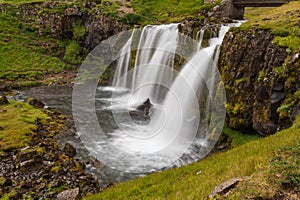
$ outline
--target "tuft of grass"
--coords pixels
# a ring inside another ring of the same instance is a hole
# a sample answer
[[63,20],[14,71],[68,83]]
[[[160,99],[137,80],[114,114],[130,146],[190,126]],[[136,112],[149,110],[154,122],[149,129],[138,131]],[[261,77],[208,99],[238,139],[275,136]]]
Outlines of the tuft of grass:
[[292,1],[279,7],[273,8],[246,8],[245,13],[245,17],[249,19],[249,21],[245,23],[240,27],[243,29],[247,29],[255,27],[270,30],[275,37],[273,41],[275,44],[281,47],[287,47],[289,52],[294,52],[299,50],[300,43],[300,39],[298,35],[300,31],[300,27],[298,25],[300,10],[299,12],[300,5],[300,1],[298,0],[296,1]]
[[[226,152],[212,155],[203,160],[184,167],[177,168],[155,173],[145,177],[118,184],[114,187],[105,190],[101,193],[85,198],[90,200],[103,199],[202,199],[206,198],[212,189],[217,185],[231,178],[243,176],[249,176],[261,169],[266,168],[269,164],[269,160],[275,155],[275,150],[287,146],[292,145],[295,141],[299,141],[300,137],[300,116],[298,116],[294,123],[294,125],[288,129],[279,132],[274,135],[258,140],[252,141]],[[196,173],[200,171],[202,173]]]
[[64,59],[65,60],[70,63],[73,64],[80,64],[81,60],[81,57],[79,56],[81,48],[77,42],[76,40],[71,40],[73,41],[70,41],[66,47],[66,49]]
[[28,145],[32,139],[33,131],[36,130],[36,120],[45,120],[49,118],[47,114],[43,113],[40,109],[33,108],[33,107],[26,103],[13,101],[8,101],[11,102],[7,105],[1,105],[0,108],[0,152],[9,149],[19,148]]

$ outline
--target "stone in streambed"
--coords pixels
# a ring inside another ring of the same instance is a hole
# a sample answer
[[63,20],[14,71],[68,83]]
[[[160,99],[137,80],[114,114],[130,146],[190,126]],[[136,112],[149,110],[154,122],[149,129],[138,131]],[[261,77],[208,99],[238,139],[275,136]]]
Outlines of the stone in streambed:
[[4,105],[9,104],[9,102],[7,98],[5,97],[7,96],[0,96],[0,105]]
[[34,98],[28,98],[28,103],[34,107],[37,108],[43,109],[45,106],[46,105],[39,100]]
[[148,116],[150,112],[150,107],[151,109],[152,105],[149,98],[147,98],[147,99],[143,104],[139,105],[136,109],[139,111],[143,111],[145,116]]
[[64,153],[69,156],[72,157],[74,157],[76,153],[76,149],[71,145],[72,144],[66,143],[63,149]]

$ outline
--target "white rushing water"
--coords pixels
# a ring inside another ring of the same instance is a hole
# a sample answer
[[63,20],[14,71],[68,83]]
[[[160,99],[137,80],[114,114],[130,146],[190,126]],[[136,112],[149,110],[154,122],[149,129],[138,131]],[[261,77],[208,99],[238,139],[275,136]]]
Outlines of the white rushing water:
[[[120,57],[117,63],[116,70],[114,77],[113,84],[114,87],[125,88],[131,89],[130,100],[130,105],[136,105],[144,102],[147,98],[151,98],[152,102],[157,103],[162,99],[166,92],[166,88],[170,86],[174,78],[174,74],[170,73],[174,63],[174,53],[177,47],[178,29],[178,24],[170,24],[166,25],[149,25],[143,28],[138,44],[134,68],[130,72],[131,56],[130,58],[131,45],[133,41],[134,31],[129,39],[121,50],[121,55],[125,56]],[[128,80],[130,76],[133,80]],[[122,100],[121,103],[125,104]],[[156,84],[160,82],[160,85]]]
[[[94,141],[87,148],[96,156],[104,151],[106,159],[104,163],[119,170],[131,172],[146,172],[174,165],[186,164],[202,158],[212,149],[211,142],[218,138],[212,134],[214,127],[210,127],[210,119],[205,120],[211,114],[211,110],[218,106],[214,105],[213,98],[217,95],[220,79],[216,78],[218,74],[216,64],[219,53],[219,47],[230,26],[221,26],[216,34],[210,39],[206,48],[196,48],[197,50],[175,78],[173,70],[175,52],[177,47],[179,34],[177,24],[156,26],[146,26],[143,30],[140,37],[133,72],[132,81],[128,81],[128,74],[130,70],[130,53],[133,34],[121,50],[124,56],[118,61],[112,88],[106,90],[121,92],[117,88],[121,87],[124,91],[112,97],[112,105],[107,109],[111,109],[115,115],[121,114],[116,111],[121,108],[114,104],[125,104],[124,108],[141,103],[148,98],[155,104],[153,108],[150,123],[146,125],[139,125],[131,121],[127,123],[122,122],[118,129],[108,135],[108,141]],[[205,29],[200,31],[200,47]],[[204,124],[200,122],[207,120]],[[181,157],[184,153],[185,158]]]

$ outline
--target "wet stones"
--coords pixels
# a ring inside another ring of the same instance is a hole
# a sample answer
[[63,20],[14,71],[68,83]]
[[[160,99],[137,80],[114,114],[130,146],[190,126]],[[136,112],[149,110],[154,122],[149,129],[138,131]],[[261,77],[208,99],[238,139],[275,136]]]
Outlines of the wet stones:
[[45,106],[45,104],[39,100],[34,98],[28,98],[28,103],[36,108],[38,108],[43,109]]
[[139,111],[145,112],[143,113],[145,114],[143,115],[148,116],[150,112],[150,107],[151,109],[152,105],[149,98],[147,98],[147,99],[143,104],[139,105],[136,109]]
[[6,96],[0,96],[0,105],[4,105],[9,104],[9,102]]
[[67,155],[71,157],[74,157],[76,153],[76,149],[71,145],[72,144],[66,143],[63,149],[63,152]]
[[[51,123],[39,124],[32,141],[29,145],[21,149],[9,149],[0,154],[0,198],[14,191],[15,196],[10,196],[10,199],[22,199],[25,197],[32,199],[54,199],[58,198],[63,199],[77,199],[81,196],[84,196],[88,193],[98,193],[100,186],[100,184],[97,178],[89,174],[86,174],[83,169],[83,164],[73,158],[71,155],[75,155],[76,151],[71,145],[67,143],[64,151],[60,149],[58,144],[53,139],[49,132],[58,132],[59,122],[61,117],[56,113],[50,116],[52,117]],[[62,188],[66,191],[60,193]]]

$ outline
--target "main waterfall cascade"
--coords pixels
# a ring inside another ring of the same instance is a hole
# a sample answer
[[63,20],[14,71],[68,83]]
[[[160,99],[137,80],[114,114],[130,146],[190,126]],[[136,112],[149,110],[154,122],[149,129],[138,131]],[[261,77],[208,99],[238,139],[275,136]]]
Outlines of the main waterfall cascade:
[[[199,160],[206,156],[214,146],[222,129],[225,116],[225,91],[216,64],[220,45],[230,26],[219,26],[217,33],[212,35],[208,42],[208,47],[201,47],[201,44],[195,42],[193,55],[181,55],[187,62],[182,66],[180,71],[176,72],[174,65],[175,54],[180,54],[181,50],[189,48],[189,43],[183,44],[182,41],[187,41],[187,36],[183,37],[178,31],[178,24],[150,26],[144,27],[137,41],[137,49],[133,47],[136,31],[133,31],[121,50],[118,58],[112,87],[98,87],[98,91],[112,91],[110,98],[96,98],[96,110],[110,110],[117,126],[103,135],[97,134],[97,125],[85,125],[84,120],[92,121],[93,117],[87,111],[81,110],[73,117],[85,116],[78,120],[81,124],[79,128],[81,133],[86,132],[81,138],[86,147],[92,155],[111,168],[130,173],[144,173],[174,166],[179,166]],[[149,98],[152,104],[150,119],[145,123],[138,123],[132,119],[129,110],[133,110],[138,105],[142,103]],[[135,51],[135,62],[133,67],[131,62],[133,58],[131,51]],[[202,38],[207,26],[199,34]],[[89,94],[83,85],[83,92]],[[97,108],[97,103],[101,105],[107,105]],[[101,117],[97,119],[101,122]]]
[[[170,87],[174,77],[171,70],[160,67],[164,66],[172,68],[174,64],[174,53],[177,47],[178,33],[178,24],[168,24],[170,25],[150,26],[150,25],[143,28],[138,45],[135,62],[135,67],[129,72],[131,61],[131,55],[130,57],[132,39],[136,31],[133,31],[131,36],[121,50],[121,56],[118,60],[112,86],[119,88],[126,88],[131,89],[130,105],[137,105],[149,97],[154,103],[160,102],[165,94],[165,88]],[[164,87],[155,84],[160,82]]]

